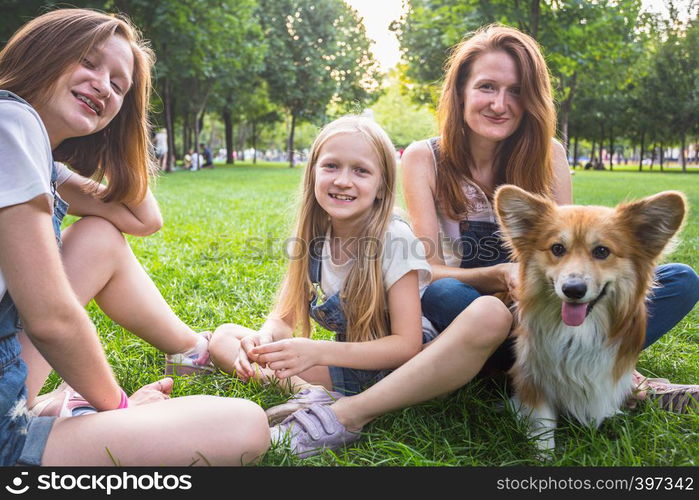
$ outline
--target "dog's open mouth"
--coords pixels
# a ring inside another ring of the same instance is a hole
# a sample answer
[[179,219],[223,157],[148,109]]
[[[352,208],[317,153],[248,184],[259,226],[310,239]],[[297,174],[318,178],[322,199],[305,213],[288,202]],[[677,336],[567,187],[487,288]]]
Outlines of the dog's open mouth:
[[587,303],[578,303],[562,302],[562,306],[561,313],[563,322],[569,326],[580,326],[591,311],[595,304],[605,295],[607,289],[607,285],[606,283],[599,295],[593,300]]

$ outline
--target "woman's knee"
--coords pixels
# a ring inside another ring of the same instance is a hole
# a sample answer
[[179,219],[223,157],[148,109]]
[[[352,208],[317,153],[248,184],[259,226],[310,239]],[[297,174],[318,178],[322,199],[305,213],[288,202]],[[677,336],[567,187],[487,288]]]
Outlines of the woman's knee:
[[445,278],[436,281],[429,285],[425,291],[421,300],[421,304],[423,313],[435,326],[440,331],[444,330],[461,312],[475,300],[480,297],[480,293],[470,286],[454,278]]
[[680,263],[670,263],[658,267],[656,278],[660,285],[665,288],[670,287],[677,289],[675,295],[683,296],[695,302],[699,299],[699,277],[695,271],[691,266]]
[[483,296],[476,299],[455,321],[459,329],[470,344],[480,347],[495,348],[504,342],[510,331],[513,320],[512,314],[502,301],[492,296]]

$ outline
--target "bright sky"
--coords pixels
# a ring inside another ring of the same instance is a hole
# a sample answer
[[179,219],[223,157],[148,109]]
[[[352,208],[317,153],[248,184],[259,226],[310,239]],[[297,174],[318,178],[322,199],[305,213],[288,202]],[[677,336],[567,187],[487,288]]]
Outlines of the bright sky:
[[402,11],[402,0],[345,0],[345,2],[355,9],[364,20],[368,38],[374,41],[372,51],[384,72],[396,65],[400,58],[399,45],[394,33],[388,29],[391,22],[400,18]]
[[[403,0],[345,0],[345,2],[355,9],[364,20],[368,37],[374,41],[372,48],[374,55],[380,64],[382,70],[386,71],[395,66],[400,59],[399,44],[393,32],[389,31],[388,27],[392,21],[399,19],[403,11]],[[644,8],[652,12],[666,13],[665,0],[641,0]],[[677,6],[687,6],[690,0],[676,0]]]

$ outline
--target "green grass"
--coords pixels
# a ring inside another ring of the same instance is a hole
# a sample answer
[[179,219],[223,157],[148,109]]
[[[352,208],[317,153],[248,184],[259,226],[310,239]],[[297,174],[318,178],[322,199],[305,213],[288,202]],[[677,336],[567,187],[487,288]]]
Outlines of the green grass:
[[[222,322],[236,322],[253,328],[260,327],[269,309],[285,266],[281,244],[288,235],[302,169],[268,164],[256,166],[238,164],[234,167],[218,167],[213,171],[177,172],[160,178],[155,191],[165,217],[165,228],[149,238],[129,238],[133,249],[176,313],[197,330],[211,329]],[[329,452],[302,462],[281,450],[271,450],[262,461],[263,465],[424,466],[451,465],[537,465],[535,454],[520,425],[512,416],[497,409],[503,398],[504,384],[491,380],[477,380],[448,397],[385,415],[365,428],[365,440],[337,453]],[[651,405],[645,405],[607,420],[597,431],[563,419],[557,431],[557,447],[553,464],[582,466],[699,465],[699,414],[677,415],[661,411]],[[666,189],[683,189],[693,207],[699,207],[699,176],[691,174],[576,171],[573,178],[576,203],[611,205]],[[164,357],[149,345],[115,325],[92,304],[88,306],[120,383],[129,392],[162,376]],[[695,308],[673,331],[643,353],[638,367],[646,374],[689,383],[699,383],[699,308]],[[285,399],[274,391],[255,384],[246,385],[223,373],[205,377],[176,379],[174,396],[204,393],[249,398],[266,408]],[[680,245],[669,260],[683,262],[699,268],[699,216],[692,214],[685,228]]]

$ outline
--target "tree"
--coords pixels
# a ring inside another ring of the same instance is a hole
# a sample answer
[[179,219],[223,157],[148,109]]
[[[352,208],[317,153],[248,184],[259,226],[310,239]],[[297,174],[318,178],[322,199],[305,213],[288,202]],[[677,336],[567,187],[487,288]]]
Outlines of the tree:
[[[53,0],[3,0],[2,5],[2,16],[0,16],[0,49],[7,42],[12,34],[25,23],[49,10],[67,6],[64,2]],[[77,0],[69,2],[72,7],[92,8],[102,8],[104,4],[103,0]]]
[[169,151],[174,152],[174,135],[175,111],[183,113],[183,125],[192,127],[195,144],[198,140],[200,125],[206,106],[215,84],[222,79],[227,79],[233,86],[237,76],[244,72],[246,64],[251,64],[262,56],[258,53],[265,48],[259,44],[261,34],[257,20],[253,14],[256,4],[254,0],[189,0],[185,2],[153,2],[149,0],[109,0],[106,7],[129,14],[151,42],[158,58],[156,65],[157,86],[163,105],[165,125],[168,131]]
[[532,35],[542,46],[553,77],[557,100],[560,104],[560,125],[563,142],[567,143],[568,119],[581,79],[594,74],[600,64],[623,65],[629,58],[630,49],[635,45],[639,22],[640,0],[599,0],[595,2],[580,0],[520,0],[516,1],[452,0],[411,0],[411,7],[402,19],[391,26],[400,39],[403,57],[407,62],[405,78],[414,83],[414,96],[418,102],[426,102],[435,107],[443,74],[443,70],[450,48],[460,41],[464,36],[482,26],[495,22],[514,26]]
[[683,171],[686,171],[686,148],[688,134],[697,134],[699,125],[699,22],[695,19],[691,25],[684,31],[672,29],[668,34],[668,38],[658,52],[654,62],[653,75],[657,98],[663,102],[662,111],[665,123],[674,138],[679,138],[680,144],[680,159]]
[[381,125],[388,134],[396,147],[403,148],[408,146],[411,142],[431,136],[437,132],[437,128],[435,116],[427,106],[419,106],[410,100],[409,96],[402,92],[398,73],[394,71],[388,75],[386,86],[383,93],[372,107],[376,122]]
[[369,51],[369,42],[357,14],[341,0],[328,0],[321,2],[310,0],[260,0],[260,18],[269,48],[264,74],[271,99],[290,115],[290,126],[287,144],[288,157],[290,168],[294,166],[294,132],[298,122],[323,119],[328,105],[333,99],[339,106],[347,106],[348,102],[358,106],[368,99],[378,77],[377,64]]

